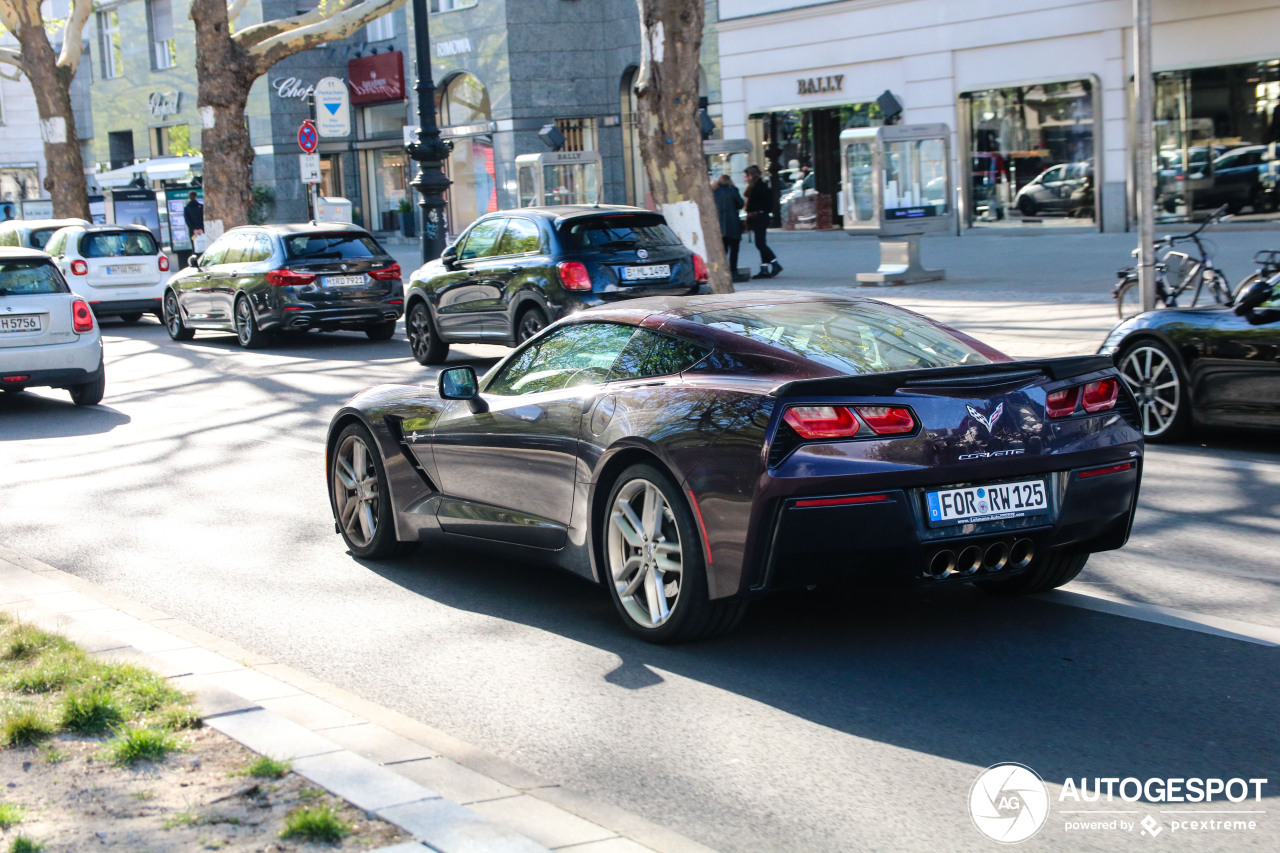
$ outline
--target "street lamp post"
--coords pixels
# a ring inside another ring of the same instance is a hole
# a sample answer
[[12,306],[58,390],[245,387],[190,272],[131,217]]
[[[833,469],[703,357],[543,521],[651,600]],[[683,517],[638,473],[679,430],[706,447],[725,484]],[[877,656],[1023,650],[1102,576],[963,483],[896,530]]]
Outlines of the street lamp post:
[[419,204],[422,212],[422,257],[424,263],[439,257],[445,247],[446,235],[444,211],[445,205],[444,192],[452,183],[444,173],[443,162],[452,150],[452,144],[441,139],[435,115],[435,86],[432,78],[428,16],[426,0],[413,0],[412,5],[415,33],[415,55],[418,75],[415,87],[418,99],[419,132],[416,140],[406,148],[410,157],[419,164],[419,170],[412,183],[421,195]]

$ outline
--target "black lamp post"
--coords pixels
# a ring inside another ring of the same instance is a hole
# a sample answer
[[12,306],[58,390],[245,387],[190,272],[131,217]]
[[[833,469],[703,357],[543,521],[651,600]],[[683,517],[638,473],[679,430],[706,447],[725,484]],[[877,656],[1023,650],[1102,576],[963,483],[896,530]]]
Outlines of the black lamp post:
[[424,263],[440,257],[446,242],[444,191],[453,183],[444,174],[443,163],[452,150],[452,144],[441,139],[435,113],[435,87],[432,77],[428,15],[426,0],[413,0],[412,5],[415,33],[415,54],[418,76],[415,87],[418,99],[419,131],[417,140],[406,147],[410,158],[419,163],[419,170],[412,183],[421,195],[419,204],[422,211],[422,255]]

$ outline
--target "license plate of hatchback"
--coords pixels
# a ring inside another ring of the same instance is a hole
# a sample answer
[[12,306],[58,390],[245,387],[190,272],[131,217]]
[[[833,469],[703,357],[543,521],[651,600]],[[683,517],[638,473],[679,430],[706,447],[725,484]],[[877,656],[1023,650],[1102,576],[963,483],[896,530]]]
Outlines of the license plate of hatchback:
[[42,330],[41,318],[36,315],[18,315],[14,316],[0,316],[0,333],[11,333],[38,332]]
[[624,279],[631,281],[662,278],[668,278],[671,272],[669,263],[668,264],[655,265],[624,267],[623,272]]
[[325,276],[323,280],[326,287],[357,287],[365,285],[365,275],[346,275],[344,276]]
[[107,273],[110,275],[140,275],[143,270],[142,265],[133,264],[128,265],[112,265],[107,267]]
[[1045,481],[1039,479],[1017,482],[974,486],[925,493],[930,526],[941,526],[981,520],[998,520],[1047,513],[1049,509]]

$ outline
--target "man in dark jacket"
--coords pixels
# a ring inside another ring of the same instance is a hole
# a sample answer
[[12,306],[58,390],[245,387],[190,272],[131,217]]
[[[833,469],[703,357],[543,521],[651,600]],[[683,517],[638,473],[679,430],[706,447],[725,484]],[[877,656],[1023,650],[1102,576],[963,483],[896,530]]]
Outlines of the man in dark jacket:
[[747,167],[744,174],[747,183],[746,192],[746,206],[748,226],[752,231],[757,248],[760,254],[760,270],[753,278],[772,278],[783,270],[774,253],[767,244],[767,231],[770,217],[775,206],[775,201],[772,190],[762,176],[760,168],[754,164]]
[[749,280],[749,276],[739,275],[738,264],[742,230],[738,211],[744,207],[744,201],[729,175],[725,174],[720,176],[715,183],[713,194],[724,246],[728,257],[731,276],[734,282]]
[[189,234],[193,239],[196,234],[204,232],[203,211],[203,205],[199,202],[197,192],[191,191],[188,196],[189,200],[183,209],[183,215]]

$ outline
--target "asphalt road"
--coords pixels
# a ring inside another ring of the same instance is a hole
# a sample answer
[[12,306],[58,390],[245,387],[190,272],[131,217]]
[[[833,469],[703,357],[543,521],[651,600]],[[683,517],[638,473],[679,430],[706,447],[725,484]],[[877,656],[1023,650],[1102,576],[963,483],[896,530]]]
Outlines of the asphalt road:
[[[204,335],[179,346],[151,319],[133,327],[107,323],[108,391],[102,407],[76,410],[62,391],[0,396],[0,542],[443,730],[539,773],[726,851],[993,850],[970,822],[966,804],[978,771],[997,762],[1022,761],[1049,781],[1054,812],[1027,850],[1109,850],[1157,844],[1174,850],[1280,849],[1280,735],[1275,724],[1280,693],[1280,648],[1246,640],[1280,626],[1279,455],[1272,440],[1219,434],[1180,448],[1149,448],[1140,515],[1129,547],[1096,557],[1069,590],[1090,595],[1009,602],[966,589],[928,594],[788,595],[757,605],[737,633],[714,642],[678,648],[653,648],[625,635],[605,594],[568,575],[516,562],[441,551],[374,565],[351,559],[334,531],[324,490],[322,440],[329,415],[339,403],[368,384],[433,378],[411,360],[404,338],[377,344],[358,334],[312,335],[264,352],[242,352],[230,336]],[[1243,832],[1174,832],[1167,804],[1116,802],[1088,819],[1161,820],[1159,839],[1108,829],[1066,831],[1067,810],[1100,811],[1107,803],[1058,803],[1059,786],[1067,777],[1233,777],[1270,779],[1260,803],[1173,806],[1193,811],[1252,810],[1257,827]],[[1069,604],[1098,602],[1097,593],[1132,603],[1118,615]],[[504,350],[461,347],[455,358],[485,360]],[[1183,628],[1152,622],[1168,615],[1146,605],[1179,608]],[[1241,634],[1234,639],[1197,630],[1209,622]]]

